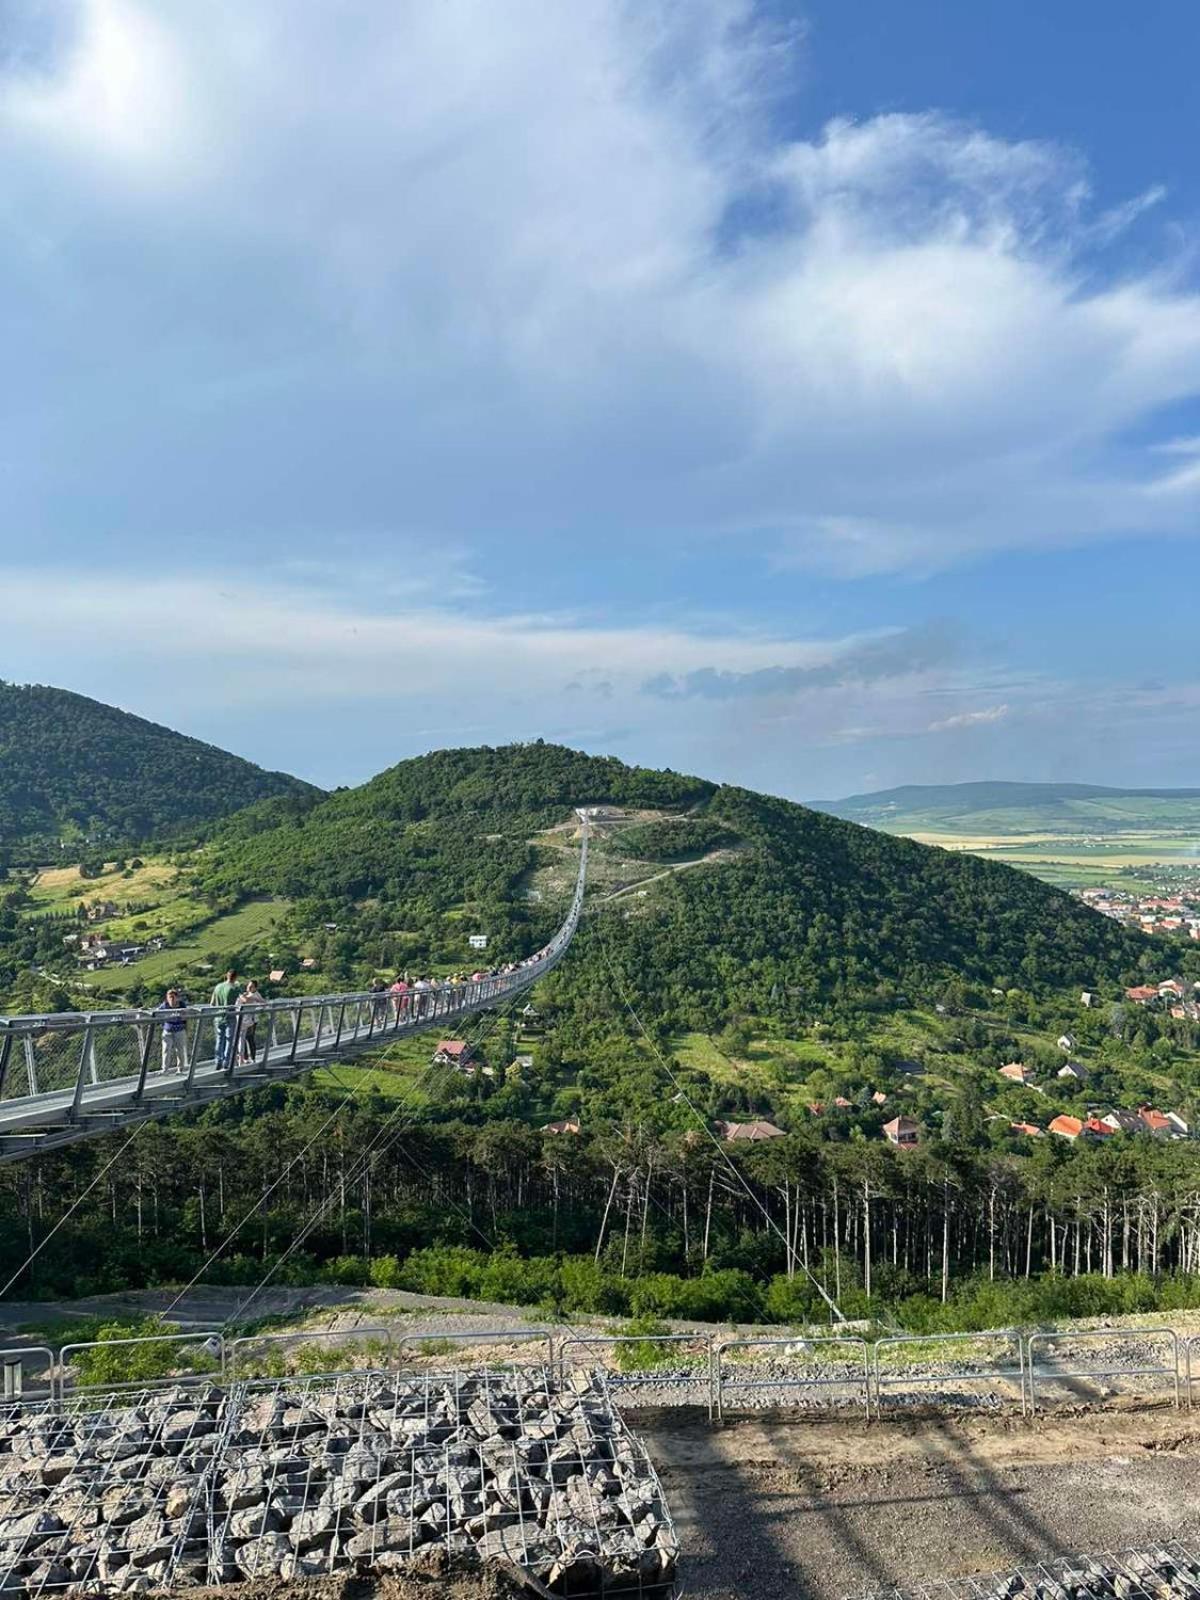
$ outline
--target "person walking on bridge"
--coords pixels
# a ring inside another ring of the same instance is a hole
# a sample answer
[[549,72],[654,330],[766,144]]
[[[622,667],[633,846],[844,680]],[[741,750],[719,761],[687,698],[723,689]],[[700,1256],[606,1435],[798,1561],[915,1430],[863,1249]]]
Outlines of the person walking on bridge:
[[244,1065],[256,1061],[256,1033],[258,1008],[265,1006],[266,1002],[260,991],[256,980],[247,980],[245,991],[238,995],[236,1004],[240,1019],[240,1060]]
[[389,991],[393,998],[396,1022],[399,1023],[407,1019],[409,1007],[409,987],[405,974],[398,974]]
[[224,1008],[222,1014],[216,1018],[216,1039],[215,1062],[219,1068],[229,1067],[230,1063],[231,1041],[236,1015],[235,1007],[239,996],[238,975],[236,970],[231,969],[226,972],[224,979],[216,984],[210,998],[210,1005]]
[[186,1018],[183,997],[178,988],[170,988],[164,999],[155,1010],[163,1014],[161,1040],[161,1072],[185,1072],[187,1065],[187,1047]]

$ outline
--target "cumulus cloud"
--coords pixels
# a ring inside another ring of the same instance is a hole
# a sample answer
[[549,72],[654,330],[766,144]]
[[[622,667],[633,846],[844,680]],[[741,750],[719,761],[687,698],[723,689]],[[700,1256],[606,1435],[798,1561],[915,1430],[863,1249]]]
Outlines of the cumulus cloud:
[[36,62],[18,48],[0,71],[0,214],[8,219],[0,298],[9,309],[3,471],[10,524],[47,547],[100,537],[157,558],[166,532],[180,567],[204,553],[356,543],[377,552],[414,533],[492,547],[517,538],[634,549],[648,537],[697,550],[699,538],[736,537],[746,553],[851,573],[937,566],[989,550],[1143,533],[1192,535],[1199,487],[1187,468],[1165,480],[1122,439],[1160,408],[1200,391],[1200,302],[1171,258],[1131,273],[1107,252],[1163,198],[1153,189],[1097,214],[1084,159],[1050,143],[1004,140],[933,113],[835,121],[811,139],[780,141],[769,113],[805,45],[744,0],[581,0],[569,6],[453,0],[436,5],[296,7],[281,0],[76,0],[76,26]]
[[1006,703],[995,706],[958,713],[930,723],[927,732],[938,733],[994,724],[1006,719],[1010,713],[1010,708]]

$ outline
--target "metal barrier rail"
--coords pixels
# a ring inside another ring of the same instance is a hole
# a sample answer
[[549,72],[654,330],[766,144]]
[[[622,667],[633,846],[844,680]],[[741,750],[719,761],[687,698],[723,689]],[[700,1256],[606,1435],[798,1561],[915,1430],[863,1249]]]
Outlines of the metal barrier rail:
[[[805,1338],[753,1338],[722,1340],[713,1345],[713,1387],[712,1406],[718,1420],[723,1419],[725,1390],[729,1388],[748,1390],[777,1389],[810,1389],[862,1384],[865,1413],[869,1421],[871,1413],[871,1354],[867,1341],[859,1336],[848,1335]],[[827,1378],[786,1378],[727,1380],[724,1375],[722,1356],[731,1349],[778,1347],[794,1347],[801,1344],[810,1347],[840,1346],[861,1351],[862,1376]]]
[[[59,1399],[64,1401],[68,1392],[68,1372],[73,1358],[88,1351],[110,1351],[126,1347],[157,1345],[170,1345],[176,1347],[198,1346],[215,1363],[217,1375],[224,1376],[226,1370],[226,1345],[220,1330],[208,1330],[194,1330],[183,1333],[165,1333],[118,1339],[79,1342],[63,1346],[59,1355]],[[115,1393],[132,1389],[143,1389],[148,1386],[146,1378],[108,1382],[73,1382],[71,1393],[92,1392]],[[211,1381],[214,1372],[210,1369],[201,1372],[176,1374],[161,1380],[149,1379],[149,1387],[158,1381],[176,1386],[196,1382]]]
[[879,1338],[873,1346],[873,1362],[876,1414],[881,1417],[883,1413],[885,1389],[892,1387],[1003,1380],[1011,1382],[1014,1376],[1012,1369],[1000,1367],[958,1373],[934,1375],[908,1374],[892,1377],[883,1377],[881,1355],[883,1349],[901,1346],[929,1346],[959,1343],[1004,1342],[1015,1348],[1017,1366],[1015,1375],[1020,1397],[1022,1415],[1026,1415],[1025,1365],[1023,1337],[1020,1330],[1008,1329],[971,1333],[961,1333],[915,1336],[902,1335]]
[[250,1007],[191,1006],[0,1018],[0,1162],[18,1159],[141,1120],[307,1071],[314,1064],[362,1052],[390,1040],[422,1032],[495,1005],[527,989],[561,961],[577,928],[586,880],[589,832],[585,821],[577,881],[567,917],[545,948],[510,971],[493,973],[462,983],[439,982],[403,995],[373,991],[263,1001]]
[[1172,1365],[1132,1367],[1097,1367],[1068,1370],[1058,1369],[1045,1371],[1042,1376],[1046,1382],[1063,1382],[1074,1379],[1090,1379],[1112,1377],[1164,1376],[1173,1379],[1175,1409],[1181,1409],[1179,1357],[1179,1336],[1174,1330],[1160,1327],[1151,1328],[1078,1330],[1066,1332],[1033,1332],[1026,1340],[1029,1403],[1030,1411],[1036,1411],[1037,1399],[1036,1391],[1037,1373],[1035,1347],[1053,1340],[1095,1339],[1113,1341],[1156,1336],[1170,1341],[1173,1358]]
[[466,1344],[473,1343],[500,1345],[508,1343],[526,1343],[544,1340],[546,1349],[545,1365],[553,1371],[555,1363],[555,1346],[553,1333],[548,1333],[543,1329],[518,1328],[514,1329],[485,1330],[405,1335],[396,1344],[398,1358],[402,1358],[406,1350],[415,1346],[439,1344],[445,1342]]
[[[370,1338],[381,1339],[387,1346],[389,1360],[396,1355],[398,1346],[394,1329],[384,1324],[363,1325],[352,1329],[328,1330],[315,1329],[307,1332],[295,1332],[242,1336],[229,1342],[226,1348],[226,1371],[230,1382],[239,1382],[239,1371],[243,1352],[251,1347],[278,1346],[293,1344],[308,1345],[320,1348],[331,1343],[360,1343]],[[252,1376],[241,1381],[255,1381]],[[323,1375],[340,1375],[332,1373]]]
[[1187,1409],[1191,1410],[1193,1406],[1192,1387],[1193,1383],[1192,1360],[1192,1347],[1200,1344],[1200,1336],[1192,1336],[1184,1336],[1182,1343],[1185,1363],[1185,1385]]
[[[53,1402],[56,1392],[56,1365],[54,1351],[47,1345],[0,1349],[0,1371],[2,1375],[2,1395],[4,1407],[25,1404],[41,1404],[48,1400]],[[45,1366],[47,1378],[45,1395],[26,1396],[24,1378],[25,1358],[30,1356],[45,1357]]]
[[[1175,1407],[1192,1403],[1192,1384],[1200,1375],[1192,1372],[1192,1346],[1200,1347],[1200,1336],[1184,1338],[1164,1326],[1025,1333],[1012,1329],[963,1334],[888,1336],[870,1343],[860,1335],[715,1339],[705,1334],[570,1336],[557,1342],[554,1331],[525,1327],[404,1334],[382,1323],[330,1331],[321,1329],[243,1336],[228,1342],[218,1329],[70,1343],[56,1351],[48,1345],[0,1349],[0,1371],[4,1386],[0,1406],[61,1406],[74,1395],[143,1391],[221,1380],[240,1383],[267,1381],[238,1373],[251,1347],[358,1342],[380,1338],[387,1346],[389,1365],[401,1372],[406,1355],[421,1354],[420,1346],[543,1344],[542,1364],[562,1378],[571,1350],[634,1344],[691,1345],[707,1352],[708,1364],[693,1377],[663,1377],[653,1371],[605,1376],[615,1390],[649,1384],[668,1386],[706,1385],[709,1420],[723,1418],[727,1392],[861,1387],[866,1416],[882,1415],[886,1390],[903,1386],[1012,1380],[1013,1369],[997,1366],[946,1375],[882,1375],[882,1351],[899,1346],[924,1346],[1004,1340],[1016,1350],[1023,1416],[1036,1411],[1039,1385],[1075,1379],[1161,1377],[1173,1380]],[[72,1382],[68,1376],[73,1359],[88,1352],[129,1350],[152,1345],[201,1350],[212,1360],[211,1369],[113,1381]],[[1098,1339],[1113,1342],[1150,1337],[1168,1341],[1173,1360],[1156,1365],[1037,1369],[1037,1350],[1052,1340]],[[856,1352],[853,1372],[829,1377],[785,1374],[768,1378],[738,1378],[723,1362],[727,1352],[742,1349],[798,1349],[808,1352],[834,1347]],[[47,1373],[44,1396],[26,1394],[23,1375],[27,1357],[39,1357]]]
[[568,1350],[574,1345],[589,1350],[598,1346],[609,1347],[629,1345],[670,1345],[685,1344],[702,1347],[703,1370],[701,1376],[665,1376],[653,1369],[611,1372],[606,1374],[606,1382],[611,1389],[625,1389],[654,1384],[664,1387],[684,1387],[703,1382],[707,1390],[707,1405],[710,1421],[713,1415],[713,1370],[712,1366],[713,1336],[688,1333],[679,1334],[598,1336],[593,1338],[576,1335],[560,1341],[558,1348],[558,1369],[560,1378],[565,1376]]

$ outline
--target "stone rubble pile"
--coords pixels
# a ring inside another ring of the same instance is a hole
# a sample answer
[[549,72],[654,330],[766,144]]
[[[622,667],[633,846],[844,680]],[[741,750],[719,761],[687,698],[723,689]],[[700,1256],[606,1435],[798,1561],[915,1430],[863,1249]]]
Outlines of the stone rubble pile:
[[667,1596],[673,1584],[678,1547],[658,1480],[642,1448],[621,1422],[600,1379],[580,1371],[561,1384],[539,1371],[411,1378],[380,1374],[144,1394],[96,1413],[11,1412],[0,1423],[0,1600],[83,1585],[92,1593],[135,1594],[162,1588],[321,1574],[337,1570],[393,1571],[411,1561],[512,1562],[557,1592]]

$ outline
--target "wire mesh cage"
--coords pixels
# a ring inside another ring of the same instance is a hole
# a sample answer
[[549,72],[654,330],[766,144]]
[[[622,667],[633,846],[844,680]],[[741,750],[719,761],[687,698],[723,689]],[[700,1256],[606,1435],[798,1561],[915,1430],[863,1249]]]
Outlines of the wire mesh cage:
[[142,1392],[90,1410],[84,1400],[12,1414],[0,1432],[0,1593],[15,1599],[77,1589],[110,1594],[350,1571],[386,1572],[438,1553],[466,1566],[496,1561],[521,1568],[554,1593],[661,1600],[675,1592],[678,1543],[659,1482],[641,1444],[624,1428],[602,1379],[580,1371],[562,1381],[542,1370],[405,1375],[381,1372]]
[[1030,1600],[1200,1600],[1200,1555],[1180,1541],[1169,1541],[1160,1545],[1085,1556],[1070,1556],[997,1572],[925,1581],[900,1588],[878,1590],[860,1600],[1014,1600],[1023,1596]]

